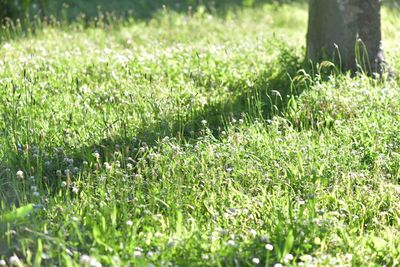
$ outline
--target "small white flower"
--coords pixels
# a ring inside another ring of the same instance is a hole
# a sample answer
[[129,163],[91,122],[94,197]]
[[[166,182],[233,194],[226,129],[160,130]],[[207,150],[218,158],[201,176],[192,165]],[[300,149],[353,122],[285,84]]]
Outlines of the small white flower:
[[293,260],[293,258],[294,258],[292,254],[287,254],[284,259],[285,263],[287,263]]
[[206,120],[202,120],[201,123],[202,125],[206,125],[207,123],[207,121]]
[[257,231],[253,229],[250,229],[249,231],[250,235],[252,235],[254,238],[257,234]]
[[253,258],[252,261],[254,264],[259,264],[260,262],[259,258]]
[[3,266],[1,267],[6,266],[6,261],[2,259],[1,261],[0,259],[0,266]]
[[265,247],[268,251],[272,251],[273,249],[274,248],[272,244],[266,244]]
[[106,163],[105,161],[104,166],[106,170],[107,171],[111,171],[112,170],[112,166],[107,162]]
[[37,191],[38,187],[36,186],[31,186],[31,190],[35,192]]
[[127,164],[127,169],[130,170],[134,169],[133,168],[133,165],[130,163]]
[[209,260],[209,255],[205,254],[203,254],[202,257],[203,260]]
[[101,158],[100,157],[100,154],[98,152],[94,152],[92,155],[97,159]]
[[80,190],[76,187],[73,187],[72,190],[73,193],[77,194],[79,191]]
[[152,251],[148,251],[146,255],[146,256],[150,258],[153,257],[154,253]]
[[300,256],[300,260],[304,262],[311,262],[312,260],[312,256],[307,254]]
[[67,182],[66,181],[62,181],[61,183],[61,187],[64,188],[67,186]]
[[91,257],[89,255],[83,254],[85,255],[81,255],[79,261],[80,264],[83,265],[89,265],[91,261]]
[[18,257],[19,256],[14,255],[10,257],[9,262],[11,266],[22,266],[22,263]]
[[24,179],[24,175],[23,171],[19,170],[18,172],[17,170],[16,177],[19,179]]
[[283,267],[283,266],[281,263],[277,263],[273,266],[276,267]]
[[33,193],[34,198],[35,197],[39,197],[40,195],[40,193],[36,191],[34,192]]
[[125,223],[129,226],[132,226],[133,224],[134,223],[130,220],[129,220]]
[[229,240],[228,239],[227,244],[231,246],[236,246],[236,244],[234,240]]
[[133,255],[136,257],[141,257],[142,256],[142,252],[137,250],[135,251],[134,251]]
[[161,238],[163,236],[162,233],[156,232],[154,235],[155,238]]
[[96,260],[96,259],[92,257],[89,263],[89,267],[102,267],[102,264]]

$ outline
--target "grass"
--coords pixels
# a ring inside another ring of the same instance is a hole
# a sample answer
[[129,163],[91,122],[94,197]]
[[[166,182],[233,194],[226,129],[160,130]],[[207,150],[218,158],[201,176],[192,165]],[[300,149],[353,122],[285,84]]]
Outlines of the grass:
[[[222,18],[199,11],[191,15],[165,11],[146,22],[127,21],[83,27],[77,22],[70,25],[41,25],[31,34],[18,33],[18,27],[4,31],[0,51],[0,100],[2,118],[0,128],[0,263],[30,266],[273,266],[279,263],[286,266],[394,266],[400,263],[399,201],[400,153],[400,94],[398,80],[373,80],[361,75],[353,78],[335,73],[326,76],[326,68],[304,71],[302,67],[307,12],[305,5],[292,4],[239,10]],[[397,44],[400,19],[396,13],[385,8],[383,29],[388,63],[398,71],[400,66],[400,52]]]

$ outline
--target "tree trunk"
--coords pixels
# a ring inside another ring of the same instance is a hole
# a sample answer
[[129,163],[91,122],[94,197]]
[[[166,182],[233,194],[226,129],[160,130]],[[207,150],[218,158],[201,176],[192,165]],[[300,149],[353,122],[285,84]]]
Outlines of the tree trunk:
[[380,0],[310,0],[308,29],[307,40],[307,57],[314,63],[324,60],[329,60],[335,62],[344,70],[350,70],[355,71],[361,69],[369,74],[376,73],[381,73],[383,60],[383,50],[381,42],[381,27]]

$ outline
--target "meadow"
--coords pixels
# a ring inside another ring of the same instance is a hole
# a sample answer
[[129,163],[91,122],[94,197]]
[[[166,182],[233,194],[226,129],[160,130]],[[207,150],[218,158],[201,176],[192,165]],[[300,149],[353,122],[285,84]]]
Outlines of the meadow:
[[[400,79],[386,75],[379,79],[358,75],[342,74],[328,62],[313,67],[303,60],[308,9],[305,4],[264,4],[255,8],[241,8],[218,15],[200,7],[180,13],[165,8],[146,20],[120,19],[104,14],[88,23],[78,19],[68,23],[36,20],[29,29],[13,22],[1,29],[0,37],[0,266],[325,266],[395,266],[400,264]],[[383,32],[387,64],[395,71],[400,71],[400,10],[383,6]]]

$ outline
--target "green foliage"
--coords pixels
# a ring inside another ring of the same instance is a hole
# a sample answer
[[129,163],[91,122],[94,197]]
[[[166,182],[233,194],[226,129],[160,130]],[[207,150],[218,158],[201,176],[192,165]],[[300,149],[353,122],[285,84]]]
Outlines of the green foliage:
[[[311,69],[301,65],[307,20],[306,6],[297,4],[266,4],[253,9],[243,8],[221,17],[203,10],[179,13],[167,9],[147,21],[104,22],[100,17],[93,24],[37,22],[25,31],[5,27],[0,48],[0,262],[8,264],[30,266],[155,266],[272,266],[279,262],[287,266],[395,266],[400,263],[400,207],[399,203],[400,151],[400,94],[398,81],[386,79],[376,80],[360,75],[353,78],[341,74],[327,61]],[[385,8],[383,28],[388,63],[392,66],[400,66],[399,30],[400,20],[395,12]]]

